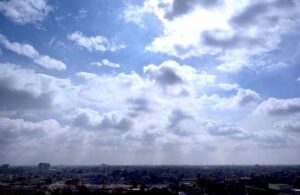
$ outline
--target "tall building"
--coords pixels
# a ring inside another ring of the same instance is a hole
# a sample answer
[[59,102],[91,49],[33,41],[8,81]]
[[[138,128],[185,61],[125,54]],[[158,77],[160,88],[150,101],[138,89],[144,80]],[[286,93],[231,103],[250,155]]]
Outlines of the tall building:
[[48,171],[49,171],[50,167],[50,163],[39,163],[38,166],[39,171],[43,172]]

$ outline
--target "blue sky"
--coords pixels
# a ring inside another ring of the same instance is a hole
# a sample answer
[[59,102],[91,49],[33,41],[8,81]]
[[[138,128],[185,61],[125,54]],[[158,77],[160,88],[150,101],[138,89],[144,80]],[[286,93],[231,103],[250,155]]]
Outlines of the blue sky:
[[143,1],[95,0],[91,1],[27,0],[6,0],[0,2],[0,144],[0,163],[23,164],[35,164],[41,161],[48,161],[53,164],[251,164],[259,163],[274,164],[300,164],[299,136],[300,130],[300,40],[300,4],[295,0],[236,1],[232,0],[147,0]]

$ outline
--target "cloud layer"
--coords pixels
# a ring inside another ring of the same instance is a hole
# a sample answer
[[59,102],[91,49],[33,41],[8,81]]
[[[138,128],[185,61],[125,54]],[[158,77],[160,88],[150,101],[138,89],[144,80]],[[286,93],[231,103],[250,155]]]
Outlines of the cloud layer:
[[[279,147],[283,150],[298,143],[288,142],[290,132],[297,132],[297,122],[283,122],[275,126],[274,129],[284,129],[280,132],[252,129],[251,125],[238,124],[222,115],[229,109],[233,115],[240,115],[244,118],[256,116],[252,114],[252,109],[268,111],[276,108],[269,109],[269,103],[263,102],[259,105],[261,99],[259,94],[253,90],[236,87],[230,88],[233,93],[229,98],[218,94],[224,90],[221,86],[215,93],[208,96],[206,91],[221,84],[216,82],[216,76],[198,70],[188,65],[181,65],[173,61],[166,61],[159,65],[152,64],[144,66],[144,74],[138,74],[134,72],[128,74],[122,73],[114,75],[98,75],[86,72],[79,72],[74,76],[62,79],[43,74],[11,64],[1,64],[0,79],[1,95],[0,108],[1,137],[8,137],[1,140],[1,146],[5,148],[1,155],[8,161],[16,160],[13,156],[18,153],[22,153],[23,158],[17,162],[24,162],[28,159],[46,157],[39,152],[43,150],[47,154],[52,156],[61,155],[52,152],[62,148],[64,154],[74,152],[89,155],[93,150],[104,154],[115,150],[134,154],[142,158],[144,151],[154,151],[168,156],[167,160],[154,158],[148,163],[170,163],[174,152],[182,155],[197,151],[197,153],[209,153],[214,151],[210,163],[218,158],[219,152],[223,153],[222,157],[236,155],[236,148],[246,144],[251,154],[264,151],[271,147]],[[277,105],[276,110],[285,111],[290,110],[294,113],[297,99],[293,100],[278,100],[283,106]],[[68,155],[67,159],[59,159],[68,162],[76,162],[81,163],[83,156],[78,155],[76,159]],[[131,161],[123,156],[119,156],[118,162],[142,162],[139,160]],[[28,149],[32,152],[23,154],[23,149]],[[224,143],[231,147],[224,148]],[[106,161],[111,162],[109,156]],[[228,91],[228,85],[224,88]]]

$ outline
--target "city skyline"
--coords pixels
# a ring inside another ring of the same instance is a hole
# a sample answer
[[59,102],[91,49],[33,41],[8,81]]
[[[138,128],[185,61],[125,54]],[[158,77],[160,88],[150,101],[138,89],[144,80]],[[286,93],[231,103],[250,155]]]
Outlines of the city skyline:
[[142,1],[96,0],[92,1],[26,0],[5,0],[0,3],[0,162],[14,165],[35,165],[40,162],[48,162],[52,165],[98,165],[103,163],[114,165],[209,165],[300,164],[300,71],[300,2],[293,0],[237,1],[231,0],[148,0]]

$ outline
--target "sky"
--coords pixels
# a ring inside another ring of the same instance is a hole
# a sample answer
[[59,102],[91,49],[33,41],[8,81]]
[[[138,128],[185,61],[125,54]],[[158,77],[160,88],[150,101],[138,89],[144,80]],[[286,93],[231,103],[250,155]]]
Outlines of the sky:
[[300,2],[296,0],[141,0],[22,0],[1,0],[0,5],[0,163],[9,163],[15,165],[29,165],[47,161],[53,164],[75,165],[120,164],[160,165],[164,164],[181,165],[256,164],[300,164]]

